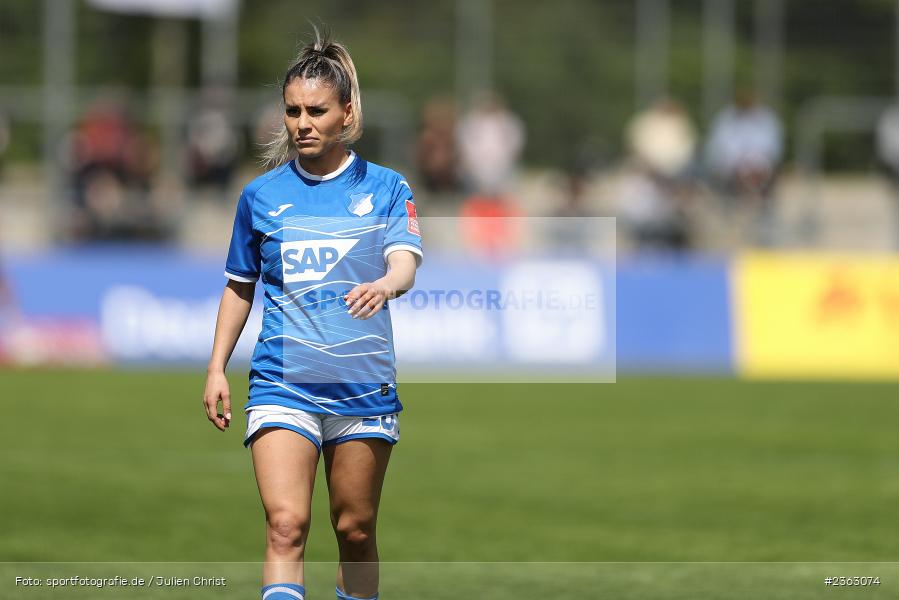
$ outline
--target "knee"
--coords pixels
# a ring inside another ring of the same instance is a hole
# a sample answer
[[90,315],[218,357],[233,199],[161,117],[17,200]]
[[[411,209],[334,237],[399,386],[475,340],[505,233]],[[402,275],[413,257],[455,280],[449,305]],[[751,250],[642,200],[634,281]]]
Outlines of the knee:
[[374,540],[375,526],[375,518],[373,513],[371,514],[343,514],[336,518],[335,529],[338,539],[343,544],[355,547],[366,547]]
[[309,519],[293,511],[285,510],[271,513],[267,516],[268,546],[278,554],[287,554],[301,549],[305,543],[309,527]]

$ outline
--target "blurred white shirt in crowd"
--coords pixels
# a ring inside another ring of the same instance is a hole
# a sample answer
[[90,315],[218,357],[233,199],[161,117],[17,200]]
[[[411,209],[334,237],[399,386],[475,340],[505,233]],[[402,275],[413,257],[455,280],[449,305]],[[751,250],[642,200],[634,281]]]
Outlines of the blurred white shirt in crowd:
[[689,167],[696,147],[696,136],[692,125],[683,109],[669,98],[656,103],[651,107],[635,116],[627,129],[627,139],[632,153],[637,160],[655,173],[668,177],[677,177]]
[[507,110],[498,98],[491,96],[474,109],[462,117],[457,126],[457,140],[460,156],[461,165],[475,192],[492,195],[502,193],[513,176],[525,142],[525,129],[521,120],[514,114]]
[[744,170],[774,171],[781,158],[783,150],[781,124],[773,111],[763,106],[755,104],[742,108],[732,106],[723,110],[714,120],[707,148],[707,161],[711,169],[717,176],[727,179]]

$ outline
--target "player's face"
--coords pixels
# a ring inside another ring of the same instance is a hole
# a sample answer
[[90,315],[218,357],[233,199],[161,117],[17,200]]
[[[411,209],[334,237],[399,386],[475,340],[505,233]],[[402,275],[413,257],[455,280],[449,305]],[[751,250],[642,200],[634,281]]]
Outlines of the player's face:
[[351,119],[350,104],[341,104],[336,88],[319,79],[308,79],[294,78],[284,89],[285,111],[284,121],[292,142],[301,158],[316,159],[326,154],[338,144],[339,136],[345,127],[350,124]]

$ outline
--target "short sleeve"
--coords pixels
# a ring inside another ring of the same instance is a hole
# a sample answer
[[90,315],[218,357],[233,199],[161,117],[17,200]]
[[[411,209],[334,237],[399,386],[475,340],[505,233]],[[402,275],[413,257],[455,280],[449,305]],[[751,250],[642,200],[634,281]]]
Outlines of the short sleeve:
[[259,243],[253,229],[252,204],[246,190],[241,196],[238,203],[228,255],[226,263],[225,276],[232,280],[242,282],[254,282],[259,279],[260,269],[260,252]]
[[411,188],[405,180],[398,179],[392,194],[388,217],[388,223],[383,246],[383,251],[385,262],[390,253],[399,250],[406,250],[412,252],[416,257],[417,264],[420,265],[423,257],[421,232],[414,200]]

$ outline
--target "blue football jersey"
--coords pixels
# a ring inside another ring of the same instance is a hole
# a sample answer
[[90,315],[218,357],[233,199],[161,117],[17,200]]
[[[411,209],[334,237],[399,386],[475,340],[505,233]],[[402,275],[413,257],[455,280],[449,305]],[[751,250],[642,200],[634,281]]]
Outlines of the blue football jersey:
[[366,161],[351,153],[338,171],[322,177],[306,173],[295,160],[264,174],[247,185],[239,199],[225,273],[228,278],[246,283],[261,279],[264,290],[263,323],[251,364],[248,406],[279,405],[315,412],[351,416],[373,416],[396,413],[402,409],[396,390],[395,359],[389,305],[368,320],[352,319],[343,298],[354,286],[381,278],[387,272],[387,255],[396,250],[411,250],[419,261],[422,257],[421,238],[411,188],[399,173]]

